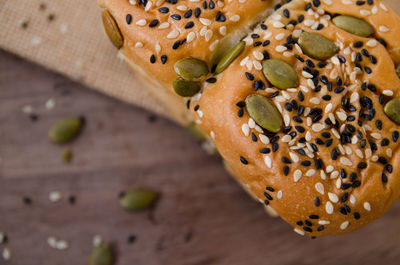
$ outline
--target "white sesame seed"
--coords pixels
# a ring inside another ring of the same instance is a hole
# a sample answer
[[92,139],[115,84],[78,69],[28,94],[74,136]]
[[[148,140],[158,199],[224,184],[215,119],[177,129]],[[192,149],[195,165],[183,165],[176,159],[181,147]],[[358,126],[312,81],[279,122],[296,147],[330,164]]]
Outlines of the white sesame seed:
[[312,169],[309,169],[306,173],[305,175],[309,177],[313,176],[314,174],[315,176],[316,170]]
[[174,39],[178,37],[179,35],[179,31],[178,31],[174,29],[175,30],[173,30],[170,32],[169,33],[167,36],[168,39]]
[[276,35],[275,38],[277,40],[281,40],[285,37],[285,33],[280,33]]
[[285,27],[285,23],[284,25],[283,23],[279,21],[275,21],[274,23],[273,21],[273,27],[277,28],[281,28]]
[[367,16],[371,14],[372,13],[368,10],[364,9],[360,9],[360,14],[363,16]]
[[347,221],[343,222],[340,226],[341,231],[342,230],[345,230],[348,226],[349,225],[349,221]]
[[281,139],[282,142],[286,142],[286,143],[291,141],[292,139],[293,138],[289,135],[284,135]]
[[247,125],[249,124],[243,124],[242,127],[242,131],[245,136],[249,136],[250,130],[249,126]]
[[211,20],[204,18],[199,18],[200,23],[206,26],[212,25],[210,24],[212,23]]
[[330,176],[330,179],[336,179],[339,175],[339,171],[335,170],[337,171],[333,171]]
[[7,247],[5,247],[2,252],[2,256],[5,261],[6,259],[6,261],[11,259],[11,250]]
[[283,195],[281,190],[280,189],[277,193],[277,198],[280,199],[281,199]]
[[95,235],[92,240],[93,247],[95,247],[99,246],[102,242],[103,241],[101,236],[99,235]]
[[310,78],[314,78],[312,77],[314,76],[309,73],[305,71],[302,71],[302,74],[304,77],[309,79]]
[[394,94],[395,93],[391,90],[385,90],[381,93],[387,96],[393,96]]
[[195,38],[195,36],[196,36],[194,32],[190,32],[187,36],[187,41],[188,43],[192,42]]
[[264,156],[264,162],[268,168],[271,168],[272,166],[272,162],[270,157],[268,156]]
[[295,228],[294,231],[295,232],[300,235],[304,236],[305,235],[304,231],[301,230],[297,228]]
[[57,239],[55,237],[51,236],[52,237],[48,237],[47,242],[50,247],[55,248],[57,243]]
[[328,214],[332,214],[334,210],[334,208],[331,202],[328,201],[325,206],[325,209]]
[[296,153],[290,152],[289,152],[289,155],[295,164],[296,163],[300,160],[299,159],[298,155],[294,154]]
[[378,43],[375,39],[370,39],[372,40],[370,40],[365,44],[369,47],[376,47]]
[[56,249],[60,250],[64,250],[68,248],[69,246],[68,242],[64,240],[59,240],[56,244]]
[[225,36],[227,32],[227,30],[226,26],[221,26],[219,29],[219,33],[223,36]]
[[294,177],[294,181],[297,182],[299,181],[302,176],[302,171],[298,169],[296,170],[295,171],[293,177]]
[[312,125],[312,130],[316,132],[319,132],[325,128],[325,125],[320,123],[317,123]]
[[378,140],[382,138],[382,135],[378,133],[371,133],[371,136],[376,139],[378,139]]
[[336,188],[339,189],[341,188],[342,181],[341,178],[337,178],[336,184]]
[[349,159],[346,157],[341,157],[340,160],[341,163],[346,166],[352,166],[353,164],[350,159]]
[[330,221],[324,220],[320,220],[319,219],[318,224],[322,225],[326,225],[330,224]]
[[371,211],[371,206],[369,202],[364,202],[363,206],[365,210],[370,211]]
[[351,194],[349,199],[350,203],[354,205],[356,203],[356,199],[354,195],[352,194]]
[[325,180],[326,179],[326,175],[325,171],[321,170],[320,169],[320,173],[321,179]]
[[333,106],[332,103],[331,103],[327,104],[327,106],[325,108],[325,113],[329,113],[332,109]]
[[332,201],[333,203],[337,203],[339,200],[338,196],[336,194],[329,192],[328,191],[328,196],[331,202]]
[[382,3],[380,3],[380,8],[387,12],[388,10],[386,6]]
[[137,21],[136,22],[135,24],[139,26],[145,26],[147,22],[146,21],[145,19],[141,19]]
[[232,18],[231,16],[229,20],[235,22],[236,22],[240,20],[240,16],[238,15],[233,15]]
[[268,137],[263,134],[259,134],[259,138],[261,142],[265,144],[269,144],[270,141]]
[[315,184],[315,187],[316,191],[323,195],[324,193],[324,185],[320,182],[319,182]]
[[379,31],[383,33],[385,33],[389,31],[390,29],[387,27],[382,25],[380,26],[379,27]]
[[279,53],[286,51],[287,49],[288,48],[282,45],[278,45],[278,47],[277,45],[275,49],[277,52],[281,52]]
[[53,191],[49,193],[49,200],[52,202],[58,202],[62,197],[62,196],[61,192],[57,191]]

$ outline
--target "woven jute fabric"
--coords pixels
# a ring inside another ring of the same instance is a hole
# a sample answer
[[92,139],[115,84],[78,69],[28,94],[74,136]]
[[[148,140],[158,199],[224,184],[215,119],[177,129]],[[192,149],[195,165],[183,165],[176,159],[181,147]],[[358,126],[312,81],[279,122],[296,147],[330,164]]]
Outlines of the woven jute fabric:
[[[159,102],[151,95],[145,84],[141,84],[125,63],[116,57],[117,51],[108,40],[103,31],[100,13],[96,0],[0,0],[0,47],[5,50],[16,54],[83,83],[94,89],[111,96],[144,108],[167,117],[173,120],[178,120],[170,114],[165,106],[166,102]],[[400,0],[389,0],[385,1],[396,10],[400,11]]]

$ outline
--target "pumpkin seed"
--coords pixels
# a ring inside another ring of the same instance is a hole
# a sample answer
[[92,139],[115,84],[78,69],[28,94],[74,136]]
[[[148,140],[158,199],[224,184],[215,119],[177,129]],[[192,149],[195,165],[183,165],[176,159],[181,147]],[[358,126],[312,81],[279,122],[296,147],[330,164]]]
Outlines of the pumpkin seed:
[[281,89],[293,88],[298,86],[299,82],[297,74],[294,68],[289,64],[281,60],[277,59],[271,59],[263,61],[263,72],[268,81],[273,85]]
[[303,32],[300,36],[298,43],[302,49],[304,53],[314,59],[321,60],[326,60],[330,58],[334,55],[339,51],[338,47],[330,40],[317,33],[313,33]]
[[66,163],[70,163],[72,159],[72,152],[68,147],[67,150],[66,148],[62,154],[62,160]]
[[245,47],[245,42],[243,41],[241,41],[230,50],[223,57],[219,62],[217,65],[215,72],[217,74],[221,73],[241,54]]
[[174,68],[175,71],[178,75],[187,80],[191,80],[196,79],[208,74],[209,71],[206,63],[198,59],[192,58],[184,58],[175,63]]
[[263,96],[258,94],[254,94],[247,96],[245,101],[247,110],[251,118],[253,118],[255,122],[263,128],[271,132],[276,133],[280,131],[283,124],[281,115],[275,106],[270,100]]
[[100,245],[93,249],[93,250],[89,258],[89,265],[112,265],[113,263],[113,257],[112,250],[110,245],[106,243],[101,243]]
[[108,10],[104,10],[102,13],[102,19],[105,31],[107,35],[111,41],[117,48],[122,48],[124,39],[116,22],[114,18]]
[[174,91],[179,95],[183,97],[191,97],[193,96],[200,91],[201,87],[202,86],[200,82],[196,81],[194,81],[186,80],[180,77],[178,77],[178,78],[174,80],[173,85]]
[[64,143],[69,141],[72,140],[77,137],[77,136],[81,130],[82,126],[82,122],[80,119],[76,118],[64,118],[60,120],[53,124],[48,133],[49,137],[49,138],[52,142],[59,143]]
[[148,208],[153,205],[157,198],[157,194],[154,192],[150,190],[142,189],[136,189],[128,192],[124,193],[120,199],[120,203],[123,208],[127,210],[141,210],[147,208]]
[[393,121],[398,124],[400,124],[400,98],[395,98],[386,103],[386,104],[384,108],[384,111],[387,116]]
[[207,139],[204,134],[198,127],[194,122],[191,122],[187,127],[191,135],[196,139],[201,142],[203,142],[207,140]]
[[400,66],[399,64],[396,68],[396,72],[399,78],[400,78]]
[[345,15],[341,15],[336,17],[332,20],[335,25],[340,28],[350,33],[363,37],[368,37],[374,33],[374,28],[369,24],[363,20],[350,16]]

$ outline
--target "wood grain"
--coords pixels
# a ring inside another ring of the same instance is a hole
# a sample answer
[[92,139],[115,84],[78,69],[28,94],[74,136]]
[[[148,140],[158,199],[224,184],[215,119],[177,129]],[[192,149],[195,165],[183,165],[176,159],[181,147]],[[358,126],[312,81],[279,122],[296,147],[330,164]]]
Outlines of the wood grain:
[[[12,259],[6,262],[0,259],[0,264],[37,265],[58,265],[85,264],[92,247],[92,237],[97,234],[113,244],[118,257],[116,265],[232,265],[275,264],[279,265],[328,264],[399,264],[400,256],[400,204],[395,205],[385,216],[361,230],[346,236],[312,240],[293,233],[286,223],[278,219],[268,217],[260,205],[251,200],[227,174],[218,159],[207,155],[185,130],[162,118],[155,119],[147,112],[93,92],[72,81],[8,54],[0,51],[0,158],[0,230],[8,234],[9,242],[0,246],[0,251],[6,246],[12,250]],[[135,187],[146,187],[159,191],[162,195],[155,209],[137,213],[126,213],[118,206],[118,195],[120,191]],[[49,143],[46,130],[59,117],[85,115],[87,123],[81,136],[73,143],[61,146]],[[50,235],[69,241],[70,247],[62,251],[50,248],[46,241]],[[70,147],[75,155],[72,164],[66,166],[59,157],[66,147]],[[27,104],[32,105],[40,119],[34,122],[20,108]],[[53,203],[48,200],[48,193],[54,190],[61,191],[64,197],[59,203]],[[56,108],[48,111],[44,106],[49,97],[56,100]],[[21,201],[24,195],[33,199],[32,205],[26,205]],[[77,196],[75,205],[68,204],[69,195]],[[133,233],[137,238],[133,244],[128,244],[127,239]]]

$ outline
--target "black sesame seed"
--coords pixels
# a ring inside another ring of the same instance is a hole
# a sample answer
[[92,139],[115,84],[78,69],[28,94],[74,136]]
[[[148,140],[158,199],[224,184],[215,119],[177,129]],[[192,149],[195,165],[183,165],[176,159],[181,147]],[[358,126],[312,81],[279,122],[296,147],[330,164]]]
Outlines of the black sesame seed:
[[298,221],[295,223],[299,226],[302,226],[303,224],[303,222],[302,221]]
[[264,196],[269,200],[273,200],[272,196],[268,193],[266,192],[264,192]]
[[267,154],[271,152],[271,149],[269,148],[264,148],[260,150],[260,153]]
[[126,21],[128,25],[131,24],[132,20],[132,15],[131,14],[127,14],[126,17]]
[[360,214],[357,212],[354,213],[354,217],[356,220],[360,219],[361,215],[360,217]]
[[314,205],[317,207],[319,207],[321,203],[320,200],[319,196],[318,198],[317,196],[314,200]]
[[371,74],[372,72],[371,68],[370,68],[366,66],[365,65],[364,70],[367,74]]
[[267,190],[271,192],[274,192],[275,190],[271,187],[267,186],[269,187],[266,187],[266,191]]
[[198,18],[201,14],[201,9],[199,8],[195,8],[195,17]]
[[194,25],[195,24],[191,21],[189,22],[185,25],[185,29],[188,29],[193,27]]
[[269,205],[269,201],[267,200],[265,200],[264,203],[265,205]]
[[32,203],[32,199],[29,197],[23,197],[23,203],[27,205],[33,204]]
[[282,157],[282,162],[287,164],[291,164],[292,162],[289,158],[285,157]]
[[311,232],[313,231],[310,227],[304,226],[303,229],[304,231],[312,233]]
[[159,21],[156,19],[152,20],[149,24],[149,27],[156,27],[158,25]]
[[361,48],[362,47],[364,43],[362,41],[359,41],[355,42],[353,46],[356,48]]
[[345,194],[341,197],[341,202],[343,202],[343,203],[347,201],[349,197],[349,193],[345,192],[347,193],[343,193]]
[[391,164],[387,164],[385,167],[386,170],[390,173],[394,172],[393,171],[393,166]]
[[289,173],[289,167],[288,166],[284,166],[283,168],[283,172],[286,177]]
[[301,165],[306,166],[310,166],[311,165],[311,161],[307,160],[305,160],[301,162]]
[[275,144],[274,142],[272,147],[274,148],[272,149],[274,153],[275,152],[279,149],[279,144],[275,142]]
[[283,12],[283,13],[286,18],[290,18],[290,13],[288,9],[284,9]]
[[382,173],[382,178],[381,178],[383,183],[387,183],[388,182],[388,178],[386,174]]
[[190,18],[191,17],[193,12],[192,11],[190,8],[186,13],[185,11],[184,17],[186,18]]
[[161,59],[162,64],[165,64],[167,61],[167,56],[165,55],[163,55],[162,54]]
[[169,12],[169,8],[167,7],[161,7],[160,9],[159,7],[159,12],[164,13],[168,13]]
[[394,131],[392,134],[392,138],[394,142],[398,142],[397,141],[399,138],[399,132],[398,131]]
[[240,156],[240,160],[242,164],[247,165],[248,163],[248,162],[244,157]]
[[252,141],[257,142],[258,138],[257,137],[254,133],[253,131],[251,134]]
[[305,220],[304,223],[308,226],[312,226],[312,222],[308,221],[310,220]]
[[237,116],[238,114],[238,117],[242,117],[244,114],[244,110],[245,109],[241,108],[238,110]]
[[205,81],[208,83],[214,83],[218,80],[216,78],[212,77],[210,78],[209,78]]
[[156,61],[156,59],[154,55],[151,55],[150,60],[150,61],[153,65]]

